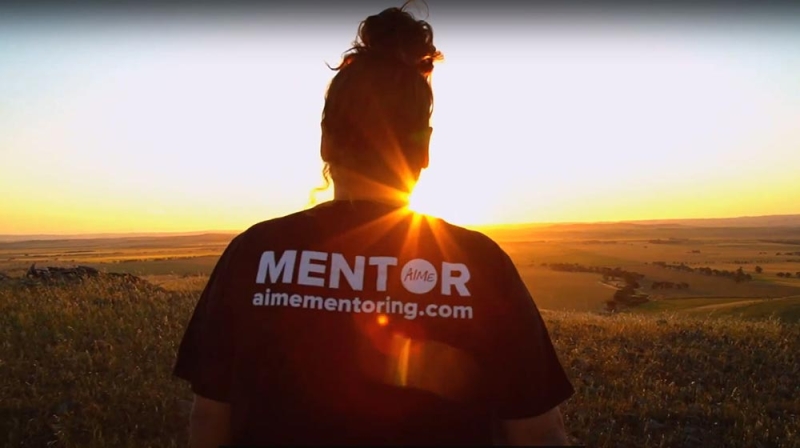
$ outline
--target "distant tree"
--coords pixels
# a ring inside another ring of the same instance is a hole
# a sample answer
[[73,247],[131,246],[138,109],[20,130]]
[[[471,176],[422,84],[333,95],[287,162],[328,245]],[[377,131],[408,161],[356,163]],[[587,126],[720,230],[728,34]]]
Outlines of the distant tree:
[[605,302],[606,306],[606,310],[611,313],[613,313],[617,311],[617,302],[613,300],[609,300]]
[[778,271],[777,276],[783,278],[785,276],[783,272],[779,272]]
[[625,285],[622,289],[616,291],[613,297],[615,301],[623,303],[627,302],[630,297],[635,294],[635,288],[629,285]]
[[757,265],[754,269],[756,273],[760,273],[759,274],[763,272],[763,268],[762,267]]
[[798,278],[800,278],[800,271],[799,271],[795,273],[795,276]]

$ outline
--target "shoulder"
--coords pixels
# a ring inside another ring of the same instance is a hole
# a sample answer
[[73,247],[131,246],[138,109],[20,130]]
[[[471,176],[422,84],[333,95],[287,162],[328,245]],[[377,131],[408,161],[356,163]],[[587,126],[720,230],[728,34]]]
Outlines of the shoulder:
[[253,262],[261,253],[265,247],[278,248],[294,244],[305,235],[310,234],[306,229],[310,226],[304,221],[310,221],[308,214],[309,210],[304,210],[290,214],[262,221],[252,225],[245,230],[233,236],[221,254],[216,264],[215,271],[219,271],[221,276],[239,275],[235,273],[248,271]]
[[503,261],[509,257],[505,251],[495,240],[483,232],[454,224],[440,218],[427,217],[432,223],[432,227],[442,229],[460,246],[466,250],[479,255],[485,258],[487,262],[494,262]]
[[244,231],[234,235],[221,255],[220,262],[229,263],[233,260],[237,260],[249,253],[249,249],[271,245],[290,240],[292,235],[297,235],[297,231],[308,226],[303,223],[310,221],[309,210],[303,210],[294,213],[262,221],[252,225]]
[[258,241],[262,241],[277,238],[283,239],[292,234],[296,234],[299,230],[303,229],[314,222],[316,208],[313,208],[299,211],[286,215],[265,220],[252,225],[244,231],[239,234],[232,240],[231,244],[239,244],[244,245]]

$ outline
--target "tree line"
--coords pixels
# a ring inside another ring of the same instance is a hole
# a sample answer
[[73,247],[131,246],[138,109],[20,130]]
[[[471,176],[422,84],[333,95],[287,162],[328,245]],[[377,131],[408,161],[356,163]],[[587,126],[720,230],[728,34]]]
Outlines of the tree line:
[[694,268],[683,263],[677,264],[671,264],[661,261],[657,261],[652,263],[654,265],[669,269],[687,272],[704,274],[705,275],[729,278],[738,283],[752,280],[752,275],[744,272],[743,268],[741,267],[733,271],[722,269],[722,270],[709,267],[700,267]]
[[549,266],[551,270],[567,272],[581,272],[601,274],[604,281],[621,279],[628,285],[632,285],[635,289],[640,287],[638,282],[644,278],[644,274],[631,271],[627,271],[618,267],[613,268],[601,266],[586,266],[575,263],[543,263],[542,266]]
[[606,308],[609,312],[614,312],[622,305],[629,307],[636,306],[649,301],[649,295],[636,292],[640,285],[640,281],[644,279],[644,274],[632,271],[628,271],[618,267],[613,268],[601,266],[586,266],[576,263],[542,263],[542,266],[548,266],[552,270],[566,272],[577,272],[596,273],[602,275],[604,281],[613,280],[620,280],[624,281],[625,285],[616,291],[610,300],[605,302]]

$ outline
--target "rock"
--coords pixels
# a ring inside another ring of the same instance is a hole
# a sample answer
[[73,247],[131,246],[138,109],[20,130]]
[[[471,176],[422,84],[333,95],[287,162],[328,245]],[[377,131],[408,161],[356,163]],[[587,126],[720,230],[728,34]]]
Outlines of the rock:
[[37,279],[46,278],[50,278],[50,274],[49,269],[45,268],[37,268],[34,262],[30,267],[26,274],[26,278],[39,278]]
[[164,291],[161,287],[152,284],[146,280],[132,274],[124,273],[103,273],[93,267],[80,265],[76,267],[46,267],[42,268],[38,267],[33,263],[20,283],[29,286],[48,284],[81,283],[88,279],[101,278],[109,279],[115,282],[127,285],[149,287],[155,290]]
[[95,277],[99,275],[99,271],[96,269],[92,267],[88,266],[82,266],[80,265],[75,269],[81,272],[90,277]]

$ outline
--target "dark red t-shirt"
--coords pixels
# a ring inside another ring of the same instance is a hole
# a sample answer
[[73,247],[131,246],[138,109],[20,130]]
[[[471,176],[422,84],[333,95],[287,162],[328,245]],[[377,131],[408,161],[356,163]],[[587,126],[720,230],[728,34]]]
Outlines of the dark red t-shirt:
[[189,381],[195,394],[231,404],[233,442],[245,445],[481,445],[492,444],[492,421],[539,416],[573,395],[573,388],[560,364],[538,310],[508,255],[486,235],[386,204],[368,201],[332,201],[302,212],[260,223],[234,238],[218,262],[197,305],[179,349],[174,375]]

